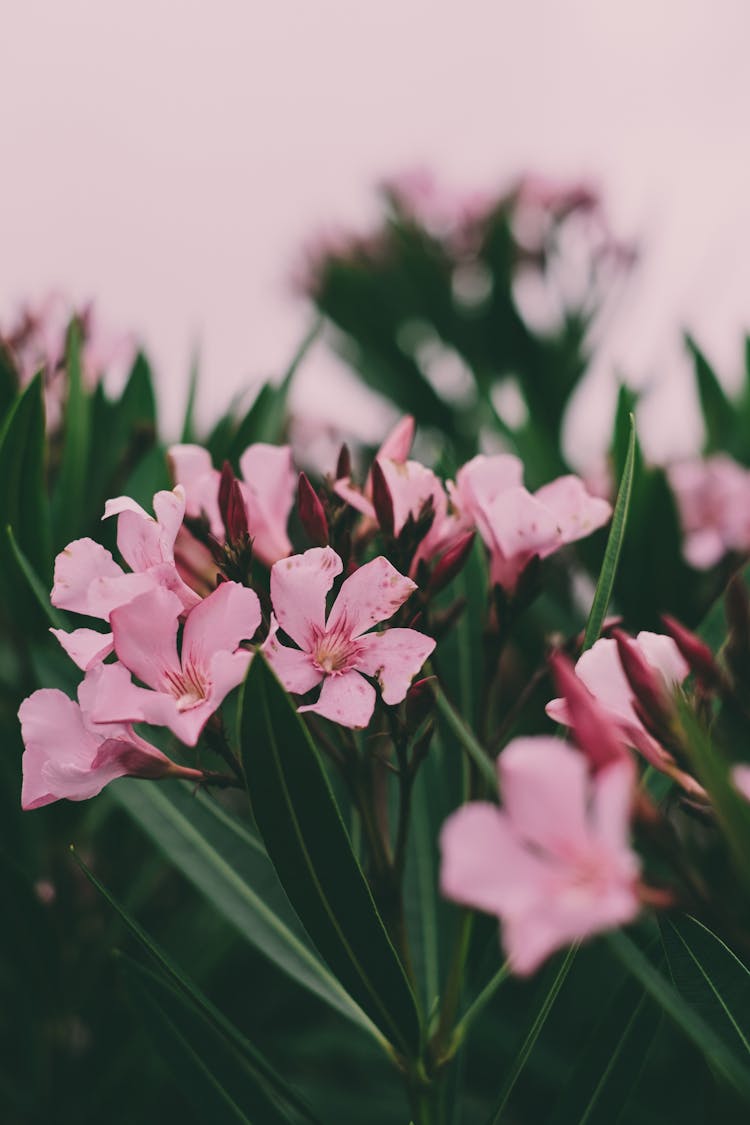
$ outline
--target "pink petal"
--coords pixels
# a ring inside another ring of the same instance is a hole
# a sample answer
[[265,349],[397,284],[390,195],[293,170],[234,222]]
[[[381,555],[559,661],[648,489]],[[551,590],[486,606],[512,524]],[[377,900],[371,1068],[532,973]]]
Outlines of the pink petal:
[[586,807],[588,792],[588,765],[583,755],[551,737],[539,736],[513,739],[499,756],[498,767],[503,805],[513,828],[524,840],[556,856],[565,855],[572,849],[587,845],[588,840]]
[[167,726],[182,738],[181,733],[175,728],[179,726],[183,715],[178,709],[176,699],[171,695],[134,684],[128,670],[122,663],[100,665],[101,673],[94,697],[91,702],[90,715],[94,727],[102,727],[109,738],[115,728],[121,729],[124,724],[143,722],[156,726]]
[[455,487],[450,490],[454,504],[459,511],[468,515],[476,525],[485,543],[490,549],[493,545],[493,537],[488,521],[488,512],[498,495],[512,488],[521,486],[523,478],[523,465],[519,458],[509,454],[501,454],[494,456],[478,455],[463,466],[457,473]]
[[319,699],[315,704],[303,706],[298,709],[300,713],[307,711],[318,714],[334,722],[350,728],[361,729],[367,726],[374,711],[376,696],[374,688],[355,670],[338,675],[328,676],[323,683]]
[[614,853],[626,858],[626,866],[630,867],[632,854],[629,846],[634,789],[637,779],[634,763],[628,759],[603,768],[593,779],[593,798],[591,812],[592,829],[597,838]]
[[281,644],[276,637],[278,624],[272,617],[271,630],[261,650],[286,691],[296,694],[304,694],[322,681],[323,675],[315,666],[309,654]]
[[414,439],[415,429],[415,420],[413,416],[407,415],[398,422],[385,439],[377,454],[378,459],[388,459],[398,462],[403,462],[407,460]]
[[312,548],[305,552],[279,561],[272,566],[270,585],[274,613],[282,629],[305,651],[310,651],[315,631],[325,632],[326,597],[336,578],[342,571],[342,559],[330,548]]
[[732,780],[736,788],[746,800],[750,801],[750,765],[744,764],[738,764],[733,767],[731,771]]
[[341,630],[356,638],[376,624],[389,618],[397,611],[417,587],[413,581],[399,573],[382,555],[361,567],[345,580],[331,610],[327,624],[327,631]]
[[505,490],[487,509],[487,518],[496,546],[506,558],[511,559],[517,556],[528,558],[535,554],[546,555],[558,547],[561,541],[556,519],[549,509],[521,486]]
[[287,526],[296,493],[297,479],[293,465],[291,450],[288,446],[279,447],[264,443],[255,443],[247,448],[240,458],[239,464],[244,483],[244,493],[246,498],[249,528],[255,554],[268,566],[290,554],[292,548],[287,532]]
[[564,698],[556,698],[546,703],[545,710],[549,718],[560,725],[571,726],[570,714],[567,702]]
[[261,623],[260,604],[256,593],[236,582],[224,582],[189,613],[185,624],[182,646],[182,665],[189,661],[201,667],[208,667],[211,659],[216,652],[223,651],[233,653],[242,641],[250,641]]
[[190,517],[197,518],[204,514],[208,518],[212,534],[222,543],[224,538],[224,528],[219,508],[218,497],[220,474],[213,466],[209,452],[200,446],[183,444],[170,447],[168,455],[174,481],[184,487],[186,498],[186,512]]
[[85,671],[104,660],[114,650],[113,637],[111,633],[101,633],[91,629],[82,628],[71,632],[60,629],[50,629],[62,647],[73,661],[81,670]]
[[647,631],[640,631],[636,637],[636,641],[649,663],[661,673],[670,688],[681,684],[689,674],[690,670],[686,661],[680,652],[672,637]]
[[51,601],[54,606],[82,614],[98,616],[97,612],[90,607],[90,590],[93,582],[101,578],[113,579],[121,577],[124,572],[114,560],[110,552],[90,538],[83,538],[72,542],[58,555],[55,562],[54,583],[51,595]]
[[442,894],[455,901],[499,916],[510,910],[524,909],[535,898],[537,885],[545,870],[543,863],[523,846],[504,812],[491,803],[478,801],[462,806],[446,820],[440,833],[441,863],[440,882]]
[[154,508],[157,514],[157,519],[151,516],[133,500],[126,496],[107,501],[103,519],[118,515],[117,543],[120,553],[134,572],[141,572],[165,562],[174,562],[174,543],[185,512],[185,496],[183,488],[178,485],[173,492],[161,491],[154,496]]
[[[215,712],[228,694],[244,680],[254,654],[246,650],[240,650],[234,653],[223,651],[217,652],[211,660],[209,672],[210,686],[210,692],[206,702],[210,710],[209,714]],[[189,716],[192,712],[184,712],[185,717]],[[198,707],[193,710],[198,711]]]
[[556,520],[560,533],[561,542],[567,544],[587,536],[606,523],[611,518],[612,510],[611,505],[604,499],[590,495],[581,479],[572,474],[560,477],[539,489],[535,494],[536,499],[548,508]]
[[359,639],[361,655],[357,658],[356,669],[378,680],[384,702],[390,705],[400,703],[404,698],[411,682],[435,647],[435,640],[411,628],[395,628],[384,632],[367,634]]
[[167,590],[157,587],[112,612],[110,618],[117,656],[127,668],[143,682],[156,689],[161,689],[169,677],[181,675],[181,667],[177,652],[176,642],[178,622],[182,609],[179,599]]
[[378,457],[378,462],[385,478],[392,499],[394,520],[394,535],[399,534],[410,515],[416,519],[425,503],[432,498],[436,522],[443,521],[447,511],[447,498],[442,484],[435,474],[429,469],[417,462],[388,460]]
[[375,510],[371,501],[357,488],[352,485],[350,478],[341,478],[334,483],[334,491],[339,497],[347,502],[351,507],[365,515],[368,519],[375,520]]
[[576,673],[596,698],[620,720],[640,726],[632,704],[632,693],[619,659],[616,642],[610,638],[601,638],[581,656],[576,665]]

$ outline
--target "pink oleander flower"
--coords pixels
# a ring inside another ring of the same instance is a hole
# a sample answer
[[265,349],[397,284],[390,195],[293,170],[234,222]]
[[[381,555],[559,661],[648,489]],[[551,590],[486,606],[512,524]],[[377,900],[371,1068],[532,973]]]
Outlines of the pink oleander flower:
[[[292,547],[287,532],[287,525],[296,494],[297,476],[294,470],[290,447],[256,443],[249,446],[238,461],[243,479],[238,482],[247,508],[247,520],[255,556],[268,566],[290,554]],[[199,445],[173,445],[168,453],[174,480],[185,488],[188,516],[197,518],[204,514],[208,518],[211,533],[219,543],[224,543],[225,531],[219,507],[220,472],[213,467],[209,452]],[[206,550],[206,565],[210,565],[210,553]]]
[[129,723],[115,722],[94,724],[91,717],[91,710],[97,698],[104,669],[101,665],[87,674],[78,689],[78,704],[57,689],[43,689],[35,692],[21,704],[19,711],[25,748],[23,759],[22,807],[27,811],[63,798],[78,801],[95,796],[111,781],[124,776],[155,779],[167,777],[201,778],[200,771],[177,765],[156,748],[137,735]]
[[[110,618],[118,663],[103,666],[92,714],[94,723],[139,722],[166,726],[187,745],[195,745],[205,724],[227,696],[244,678],[253,653],[239,647],[243,641],[250,641],[261,623],[260,603],[255,592],[234,582],[224,582],[189,613],[185,622],[179,654],[176,642],[183,603],[168,589],[157,586],[112,611]],[[131,681],[131,672],[144,686],[139,686]]]
[[441,890],[447,898],[497,916],[502,924],[503,945],[513,971],[521,976],[533,973],[552,952],[571,943],[630,922],[639,912],[639,859],[629,845],[629,829],[635,773],[632,762],[624,760],[606,767],[591,778],[584,756],[555,739],[543,736],[514,739],[498,758],[498,770],[504,807],[487,802],[471,802],[450,815],[441,832]]
[[[416,588],[415,583],[401,574],[382,556],[359,568],[344,581],[328,615],[326,611],[326,598],[342,568],[341,558],[330,548],[314,548],[276,563],[271,571],[271,597],[275,614],[270,635],[261,649],[287,691],[302,695],[322,684],[318,701],[298,709],[318,714],[347,727],[364,728],[371,719],[376,701],[376,692],[365,676],[377,679],[385,704],[398,704],[404,699],[411,681],[435,647],[435,640],[409,628],[392,628],[382,632],[368,632],[373,626],[390,618]],[[293,648],[279,641],[279,626],[297,647]]]
[[[635,710],[633,691],[623,669],[616,641],[610,638],[602,638],[581,656],[575,666],[575,673],[605,712],[617,725],[624,741],[640,752],[651,765],[670,776],[689,792],[696,796],[704,796],[704,791],[697,781],[676,766],[674,758],[646,728]],[[632,642],[656,675],[668,695],[685,680],[691,670],[671,637],[642,630]],[[566,700],[559,698],[550,701],[546,707],[547,714],[555,721],[564,725],[571,725],[571,715]]]
[[750,471],[724,453],[707,458],[674,464],[668,469],[668,478],[675,496],[684,535],[683,552],[686,561],[696,569],[709,569],[717,563],[730,551],[750,552]]
[[523,464],[518,458],[508,453],[492,456],[478,455],[458,471],[455,484],[448,484],[454,508],[460,516],[475,525],[490,553],[490,581],[512,594],[524,569],[535,556],[545,558],[564,546],[587,536],[607,522],[613,510],[606,500],[589,495],[582,481],[573,475],[562,476],[531,494],[522,486]]
[[[407,415],[400,420],[388,435],[376,454],[375,461],[387,460],[400,464],[406,463],[414,439],[415,421],[412,416]],[[353,482],[349,476],[341,477],[334,483],[334,492],[375,524],[377,520],[373,499],[373,489],[372,470],[367,475],[364,488],[360,489]]]
[[[151,516],[128,496],[107,501],[103,519],[118,515],[117,546],[131,572],[125,572],[102,545],[89,538],[72,541],[56,558],[51,602],[55,607],[108,621],[112,611],[137,596],[157,586],[169,589],[179,598],[184,613],[199,603],[199,596],[183,582],[175,567],[174,545],[185,511],[185,492],[178,486],[174,490],[157,492],[153,502],[156,517]],[[84,628],[70,632],[60,629],[50,630],[73,661],[84,671],[106,658],[113,650],[112,634]]]

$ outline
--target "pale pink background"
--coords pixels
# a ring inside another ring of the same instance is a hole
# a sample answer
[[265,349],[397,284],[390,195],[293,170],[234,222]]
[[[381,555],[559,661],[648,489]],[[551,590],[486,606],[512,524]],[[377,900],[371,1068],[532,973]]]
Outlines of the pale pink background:
[[[206,378],[200,406],[205,419],[215,416],[232,391],[282,367],[306,324],[306,311],[287,289],[298,248],[319,226],[367,222],[373,211],[371,185],[385,174],[424,163],[459,188],[502,184],[523,168],[596,180],[605,191],[616,229],[643,239],[648,255],[609,328],[599,368],[571,422],[579,459],[606,442],[603,426],[614,367],[641,381],[663,376],[668,388],[642,421],[646,442],[670,450],[695,441],[696,423],[682,378],[678,327],[688,322],[728,372],[740,367],[740,327],[750,323],[750,166],[748,142],[750,10],[744,0],[526,0],[512,4],[494,0],[299,0],[295,2],[134,0],[124,6],[92,0],[1,0],[0,15],[0,319],[6,319],[17,299],[59,285],[79,299],[94,295],[106,320],[141,332],[159,369],[167,422],[176,428],[191,347],[200,339]],[[356,394],[344,394],[335,363],[320,349],[298,390],[299,406],[348,414],[363,431],[376,423]]]

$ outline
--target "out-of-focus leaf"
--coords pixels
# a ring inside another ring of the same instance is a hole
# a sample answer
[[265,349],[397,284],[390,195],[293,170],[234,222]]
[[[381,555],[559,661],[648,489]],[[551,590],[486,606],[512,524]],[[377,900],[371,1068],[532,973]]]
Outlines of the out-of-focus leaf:
[[155,841],[169,859],[246,939],[292,979],[366,1030],[373,1030],[372,1025],[314,951],[288,903],[262,845],[253,832],[205,794],[192,795],[186,783],[147,785],[137,781],[122,780],[109,789],[112,795]]
[[599,637],[606,613],[611,598],[626,529],[634,477],[636,444],[635,423],[631,413],[630,420],[630,434],[627,453],[615,505],[604,557],[589,617],[586,626],[583,645],[584,650],[590,648]]
[[270,1125],[288,1125],[294,1119],[281,1109],[250,1062],[239,1054],[190,1001],[148,970],[127,958],[120,957],[121,967],[127,984],[128,994],[157,1052],[166,1062],[187,1102],[187,1111],[196,1122],[210,1121],[214,1125],[251,1125],[265,1121]]
[[616,1125],[627,1106],[628,1098],[635,1086],[651,1049],[661,1018],[661,1011],[634,978],[628,976],[612,1000],[603,1009],[601,1019],[597,1022],[586,1045],[580,1050],[571,1076],[555,1106],[546,1125]]
[[721,449],[726,449],[728,444],[732,445],[735,434],[736,420],[735,410],[726,395],[714,371],[705,356],[691,336],[686,334],[685,344],[693,360],[695,375],[706,432],[703,452],[711,453]]
[[292,702],[262,657],[256,654],[244,685],[240,710],[240,740],[248,790],[256,821],[280,880],[294,908],[320,952],[350,994],[395,1046],[413,1056],[419,1051],[421,1031],[415,999],[403,967],[388,936],[350,842],[318,753]]
[[14,558],[19,570],[23,575],[39,606],[53,628],[66,628],[66,622],[60,612],[53,607],[50,601],[50,591],[41,581],[17,543],[12,527],[9,525],[5,530],[8,548]]
[[744,1059],[740,1059],[696,1009],[676,990],[654,966],[628,935],[620,931],[608,935],[606,939],[615,955],[639,981],[686,1037],[696,1046],[716,1072],[750,1103],[750,1071]]
[[9,351],[4,342],[0,338],[0,425],[11,406],[19,390],[18,376]]
[[194,443],[196,439],[194,413],[200,375],[200,355],[197,347],[193,354],[191,362],[187,397],[180,440],[183,443]]
[[660,930],[672,980],[685,1001],[700,1014],[722,1040],[750,1066],[750,971],[731,949],[712,931],[695,918],[686,916],[660,918]]
[[74,319],[69,326],[66,347],[66,372],[67,392],[64,415],[64,439],[59,471],[52,502],[52,507],[55,549],[59,550],[84,531],[89,487],[88,475],[91,443],[91,398],[83,384],[81,361],[82,336],[80,324]]
[[223,1039],[226,1053],[230,1051],[239,1058],[243,1068],[248,1070],[264,1088],[270,1089],[299,1112],[305,1121],[314,1122],[314,1117],[306,1105],[250,1041],[226,1018],[182,971],[169,956],[109,892],[73,850],[74,858],[92,884],[118,915],[126,927],[156,963],[170,984],[175,995],[180,994],[183,1003],[192,1007],[205,1024],[210,1025],[216,1041]]

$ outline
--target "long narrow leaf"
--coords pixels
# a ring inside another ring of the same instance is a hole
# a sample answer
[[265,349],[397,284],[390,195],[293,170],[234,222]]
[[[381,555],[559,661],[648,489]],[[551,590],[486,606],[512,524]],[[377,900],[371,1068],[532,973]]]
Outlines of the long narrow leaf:
[[613,590],[620,555],[625,534],[633,484],[636,448],[636,439],[634,417],[630,414],[630,434],[625,462],[614,510],[604,557],[584,637],[583,650],[591,647],[599,637]]
[[248,789],[256,821],[280,880],[294,908],[320,952],[349,993],[395,1046],[414,1055],[419,1049],[421,1030],[415,999],[404,970],[387,933],[352,847],[318,753],[292,702],[262,657],[256,654],[244,685],[240,710],[240,741]]
[[64,441],[60,468],[53,499],[53,515],[55,548],[60,549],[81,532],[86,509],[91,432],[91,398],[84,387],[81,366],[81,327],[74,319],[68,330],[66,357],[67,394],[64,418]]

